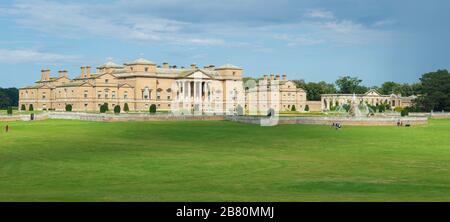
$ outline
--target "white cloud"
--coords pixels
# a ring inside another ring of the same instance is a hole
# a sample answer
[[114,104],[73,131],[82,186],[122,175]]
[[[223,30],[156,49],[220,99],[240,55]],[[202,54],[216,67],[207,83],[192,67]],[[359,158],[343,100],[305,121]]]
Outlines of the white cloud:
[[134,41],[159,42],[182,44],[205,45],[220,45],[224,43],[222,39],[203,37],[191,34],[185,29],[194,25],[185,22],[181,22],[167,19],[130,13],[125,13],[114,7],[106,8],[102,5],[75,3],[65,3],[53,2],[42,0],[35,0],[17,3],[6,12],[15,18],[15,20],[20,26],[37,30],[44,33],[71,38],[82,38],[88,36],[94,36],[110,38],[116,38]]
[[[70,38],[96,37],[121,39],[136,42],[196,46],[217,46],[250,48],[254,50],[266,50],[273,40],[285,41],[287,46],[299,46],[325,44],[357,44],[380,41],[388,38],[390,33],[376,29],[380,26],[387,23],[387,21],[369,26],[358,23],[349,19],[339,19],[330,11],[319,9],[312,9],[303,14],[302,20],[293,21],[289,20],[277,22],[233,22],[204,20],[193,22],[181,21],[183,17],[174,20],[173,11],[171,16],[157,15],[153,13],[137,12],[125,8],[127,4],[140,5],[147,7],[160,1],[151,2],[139,0],[131,1],[114,1],[109,4],[60,3],[43,0],[30,0],[17,3],[7,10],[1,10],[10,16],[18,25],[55,36]],[[167,7],[181,4],[181,0],[167,2]],[[207,4],[223,5],[223,1],[215,1]],[[196,1],[196,6],[203,10],[204,5]],[[209,10],[203,13],[214,13]],[[256,41],[258,46],[253,47]]]
[[65,62],[73,62],[80,59],[80,56],[69,55],[65,55],[54,53],[43,52],[31,49],[0,49],[0,63],[28,63],[51,64],[57,64]]
[[316,39],[309,37],[301,35],[293,35],[283,34],[281,35],[277,35],[276,38],[280,40],[286,41],[288,46],[292,46],[290,47],[297,46],[306,46],[317,45],[325,42],[324,41],[323,39]]
[[306,16],[311,18],[328,19],[332,19],[334,18],[334,14],[332,12],[320,9],[311,9],[313,10],[309,10],[306,14]]

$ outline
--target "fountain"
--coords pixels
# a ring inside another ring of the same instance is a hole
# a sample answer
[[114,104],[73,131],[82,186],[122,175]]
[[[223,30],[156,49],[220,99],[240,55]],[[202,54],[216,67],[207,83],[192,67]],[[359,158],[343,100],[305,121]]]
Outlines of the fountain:
[[374,110],[369,107],[366,103],[357,101],[355,93],[353,93],[353,96],[351,101],[350,104],[338,105],[340,106],[336,107],[335,112],[342,115],[354,117],[361,117],[368,116],[372,113],[374,113]]

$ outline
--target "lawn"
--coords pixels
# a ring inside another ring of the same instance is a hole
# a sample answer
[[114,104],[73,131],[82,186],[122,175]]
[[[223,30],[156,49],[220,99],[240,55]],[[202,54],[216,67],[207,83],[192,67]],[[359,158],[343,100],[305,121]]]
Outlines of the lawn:
[[388,127],[345,126],[340,130],[335,130],[328,126],[302,125],[284,125],[272,127],[263,127],[223,121],[145,122],[123,122],[119,123],[48,120],[31,122],[9,122],[10,133],[0,132],[0,201],[450,201],[450,120],[431,120],[429,125],[409,128]]

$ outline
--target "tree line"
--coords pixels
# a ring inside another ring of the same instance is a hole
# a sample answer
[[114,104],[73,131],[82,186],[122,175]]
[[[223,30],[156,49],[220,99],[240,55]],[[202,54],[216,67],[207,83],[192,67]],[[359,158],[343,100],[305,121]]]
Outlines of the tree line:
[[18,105],[19,96],[19,92],[17,88],[0,88],[0,109],[6,109],[9,107],[17,107]]

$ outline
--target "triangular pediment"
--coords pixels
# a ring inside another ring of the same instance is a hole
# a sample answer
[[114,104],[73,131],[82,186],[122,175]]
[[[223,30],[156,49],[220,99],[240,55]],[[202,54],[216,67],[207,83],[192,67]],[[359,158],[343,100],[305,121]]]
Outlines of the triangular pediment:
[[200,70],[195,70],[197,71],[194,71],[184,76],[183,78],[187,78],[200,79],[211,79],[212,77],[204,72]]
[[372,89],[365,93],[366,96],[379,96],[382,94],[378,93],[378,91],[374,89]]

